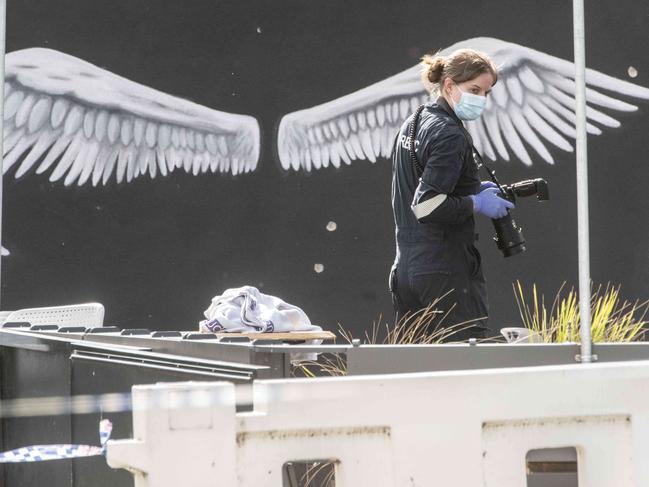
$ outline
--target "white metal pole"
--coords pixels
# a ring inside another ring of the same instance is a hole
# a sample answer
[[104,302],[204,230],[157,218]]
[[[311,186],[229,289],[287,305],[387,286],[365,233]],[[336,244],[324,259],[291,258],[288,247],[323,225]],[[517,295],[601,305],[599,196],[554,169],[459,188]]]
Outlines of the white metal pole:
[[581,362],[588,363],[592,361],[591,326],[590,304],[591,300],[590,275],[589,236],[588,181],[587,150],[585,64],[585,41],[584,0],[573,0],[573,20],[576,96],[576,127],[577,131],[576,146],[576,162],[578,221],[578,253],[579,275],[579,299],[581,330]]
[[[6,33],[6,0],[0,0],[0,134],[4,133],[3,129],[4,113],[4,95],[5,73],[5,55]],[[0,244],[3,243],[2,221],[3,199],[3,158],[1,157],[3,153],[3,137],[0,135]],[[2,309],[1,291],[2,287],[2,259],[0,256],[0,309]]]

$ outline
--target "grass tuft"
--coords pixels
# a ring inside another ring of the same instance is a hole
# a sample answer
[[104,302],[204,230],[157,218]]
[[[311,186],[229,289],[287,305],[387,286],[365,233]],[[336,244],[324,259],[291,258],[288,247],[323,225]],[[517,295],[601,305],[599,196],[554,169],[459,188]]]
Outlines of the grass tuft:
[[[533,285],[531,297],[526,299],[522,284],[518,281],[513,284],[516,300],[523,325],[539,336],[541,341],[547,343],[580,342],[580,322],[579,301],[577,293],[572,287],[566,294],[564,283],[556,294],[550,310],[546,305],[544,296],[538,292],[536,285]],[[591,294],[591,334],[593,342],[623,342],[638,341],[644,338],[646,324],[645,317],[649,305],[649,301],[629,303],[620,299],[620,286],[612,286],[608,284],[603,289],[601,285]]]
[[[445,298],[446,294],[431,302],[427,307],[410,314],[406,315],[394,324],[384,323],[381,315],[372,324],[371,330],[364,333],[363,344],[428,344],[453,343],[454,336],[475,326],[474,322],[479,321],[481,318],[468,322],[447,326],[443,325],[452,309],[444,312],[437,309],[441,300]],[[338,354],[325,355],[323,354],[318,361],[304,362],[297,367],[304,377],[335,376],[342,376],[347,375],[347,368],[345,360]],[[338,324],[338,332],[342,339],[350,344],[355,339],[351,331]],[[465,340],[454,340],[459,343]]]

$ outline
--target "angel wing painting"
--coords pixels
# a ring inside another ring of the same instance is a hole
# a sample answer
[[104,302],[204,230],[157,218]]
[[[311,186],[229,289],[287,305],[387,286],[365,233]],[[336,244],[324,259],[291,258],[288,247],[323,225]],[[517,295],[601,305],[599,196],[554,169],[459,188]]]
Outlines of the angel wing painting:
[[[180,167],[194,174],[210,171],[230,172],[235,175],[256,169],[260,150],[259,125],[254,117],[216,111],[133,82],[72,56],[48,49],[33,48],[9,53],[6,60],[4,151],[4,173],[21,162],[14,175],[21,177],[42,159],[35,172],[41,173],[53,167],[49,180],[58,181],[64,177],[64,184],[106,184],[113,174],[118,182],[128,181],[148,172],[153,178],[158,173],[164,175]],[[500,81],[495,85],[482,119],[466,123],[478,149],[491,159],[511,160],[510,152],[527,166],[532,164],[529,147],[547,163],[554,163],[548,144],[566,151],[574,150],[570,140],[575,138],[574,63],[523,46],[491,38],[476,38],[460,42],[442,50],[443,54],[465,47],[472,47],[488,53],[500,67]],[[280,122],[277,144],[280,162],[285,169],[316,169],[360,159],[375,161],[379,157],[388,157],[397,129],[414,109],[428,98],[419,78],[419,66],[410,69],[353,93],[317,106],[285,115]],[[649,89],[588,69],[587,74],[588,132],[599,135],[603,128],[616,128],[621,124],[605,111],[630,112],[638,108],[623,98],[649,99]]]
[[113,177],[119,182],[128,182],[147,172],[153,178],[181,168],[196,175],[207,172],[229,172],[236,175],[254,170],[258,162],[260,133],[256,119],[250,116],[221,112],[156,90],[121,77],[78,58],[50,49],[32,48],[9,53],[6,57],[6,72],[4,118],[4,174],[20,162],[15,177],[23,176],[39,162],[36,172],[41,173],[51,169],[49,181],[63,180],[64,185],[105,184]]
[[[4,173],[13,170],[18,178],[35,168],[35,173],[49,172],[49,181],[62,181],[64,185],[105,185],[113,178],[117,183],[128,182],[148,173],[152,179],[180,168],[195,175],[208,172],[240,174],[256,170],[260,152],[260,129],[255,117],[217,111],[126,79],[73,56],[49,49],[33,48],[10,53],[6,57],[4,124]],[[499,77],[481,119],[466,123],[477,148],[490,159],[518,160],[529,166],[537,158],[553,164],[552,147],[571,152],[576,134],[574,63],[521,45],[492,38],[475,38],[460,42],[442,50],[443,55],[467,46],[488,53],[499,67]],[[278,157],[284,170],[310,170],[349,164],[355,160],[375,160],[389,157],[396,133],[409,114],[429,98],[420,81],[418,65],[389,78],[332,101],[281,117],[277,141]],[[631,100],[649,100],[649,89],[590,69],[586,70],[588,133],[595,134],[621,125],[611,114],[638,110]]]
[[[107,184],[113,177],[117,183],[127,182],[148,173],[152,179],[158,174],[165,176],[179,167],[195,175],[209,171],[236,174],[251,172],[256,168],[259,156],[260,129],[256,119],[250,116],[222,112],[164,93],[121,77],[71,55],[49,49],[31,48],[7,54],[4,114],[4,148],[3,174],[17,167],[14,177],[19,178],[35,167],[38,174],[49,171],[50,182],[62,180],[64,185]],[[2,255],[9,254],[3,246]]]
[[[499,158],[508,162],[512,157],[530,166],[535,158],[553,164],[554,159],[549,149],[553,146],[565,151],[573,151],[571,140],[576,138],[574,63],[524,46],[492,38],[474,38],[457,43],[441,51],[443,55],[468,46],[489,54],[499,68],[499,80],[493,89],[482,118],[466,123],[477,149],[493,161]],[[356,160],[376,161],[380,157],[389,157],[396,133],[409,114],[429,98],[420,80],[420,68],[415,66],[398,74],[350,94],[314,107],[290,113],[282,118],[279,127],[277,144],[280,161],[284,169],[309,171],[330,166],[338,167]],[[638,108],[624,99],[649,100],[649,89],[588,69],[586,74],[588,133],[601,134],[603,129],[620,127],[620,122],[608,113],[634,111]]]

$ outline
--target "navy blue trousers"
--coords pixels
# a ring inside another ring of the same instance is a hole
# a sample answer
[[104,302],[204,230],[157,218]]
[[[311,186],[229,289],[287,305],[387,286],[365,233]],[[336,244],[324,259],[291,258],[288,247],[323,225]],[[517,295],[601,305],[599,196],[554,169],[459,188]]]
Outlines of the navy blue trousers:
[[489,335],[488,320],[488,304],[485,279],[482,270],[480,254],[472,242],[433,238],[411,238],[398,243],[397,259],[390,273],[390,289],[397,320],[401,320],[407,315],[411,315],[437,300],[434,309],[441,311],[428,323],[428,332],[451,326],[458,331],[449,336],[445,341],[459,341],[471,338],[483,338]]

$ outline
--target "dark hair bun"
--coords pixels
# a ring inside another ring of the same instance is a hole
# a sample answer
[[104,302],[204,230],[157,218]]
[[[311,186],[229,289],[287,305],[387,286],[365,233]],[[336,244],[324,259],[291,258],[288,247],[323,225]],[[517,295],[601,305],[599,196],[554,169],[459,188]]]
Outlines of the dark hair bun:
[[439,55],[432,56],[430,55],[426,55],[421,58],[421,63],[423,67],[422,76],[422,81],[426,84],[431,83],[435,84],[440,82],[446,62],[446,57]]

